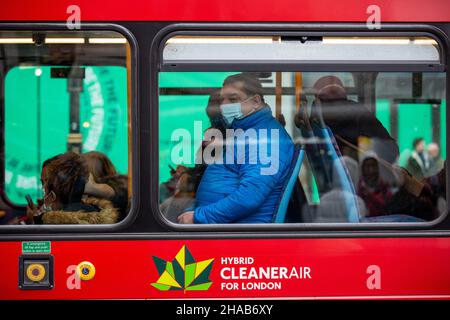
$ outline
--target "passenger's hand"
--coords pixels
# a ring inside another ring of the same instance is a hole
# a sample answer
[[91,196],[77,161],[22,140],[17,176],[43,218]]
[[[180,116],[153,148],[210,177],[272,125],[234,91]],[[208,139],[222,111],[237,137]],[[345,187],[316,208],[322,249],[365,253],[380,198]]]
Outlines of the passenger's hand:
[[183,213],[177,217],[177,222],[181,224],[194,224],[194,211],[188,211],[184,213]]
[[186,172],[188,168],[185,166],[181,165],[177,165],[175,175],[178,178],[184,173]]
[[302,106],[299,110],[299,111],[295,116],[294,120],[295,124],[298,128],[303,129],[310,131],[312,131],[312,129],[307,112],[306,106]]
[[92,173],[89,173],[89,177],[87,183],[86,181],[84,193],[89,194],[91,194],[95,188],[96,184],[93,176]]
[[403,174],[404,178],[403,188],[411,194],[416,197],[419,197],[422,192],[425,185],[424,183],[418,180],[413,176],[408,173],[405,169],[403,169],[404,175]]
[[405,181],[405,177],[409,175],[405,169],[395,165],[393,165],[392,168],[392,172],[395,178],[396,183],[398,187],[402,187],[404,185]]
[[38,210],[36,206],[34,205],[30,208],[28,205],[26,209],[27,216],[27,220],[28,224],[34,224],[34,216],[37,216],[38,214]]
[[14,217],[8,221],[7,224],[8,225],[18,225],[20,220],[19,219],[18,217]]
[[96,183],[92,174],[90,172],[89,177],[89,178],[85,186],[84,193],[85,194],[91,196],[105,199],[112,200],[115,196],[116,195],[114,190],[112,187],[105,183]]
[[324,128],[327,126],[326,125],[323,118],[323,113],[321,100],[316,98],[311,110],[310,121],[312,123],[314,123],[322,128]]
[[286,121],[284,115],[280,113],[278,117],[277,118],[278,122],[284,127],[286,126]]

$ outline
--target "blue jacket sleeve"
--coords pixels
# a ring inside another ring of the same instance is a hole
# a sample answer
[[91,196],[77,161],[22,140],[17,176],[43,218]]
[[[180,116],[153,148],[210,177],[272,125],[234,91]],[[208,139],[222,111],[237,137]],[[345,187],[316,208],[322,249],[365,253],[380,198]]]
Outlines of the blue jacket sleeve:
[[261,169],[263,166],[259,164],[242,164],[241,170],[242,174],[239,188],[234,193],[215,203],[205,206],[196,208],[194,212],[194,223],[205,224],[210,224],[231,223],[237,221],[250,214],[262,204],[273,189],[277,181],[278,174],[272,175],[261,175]]

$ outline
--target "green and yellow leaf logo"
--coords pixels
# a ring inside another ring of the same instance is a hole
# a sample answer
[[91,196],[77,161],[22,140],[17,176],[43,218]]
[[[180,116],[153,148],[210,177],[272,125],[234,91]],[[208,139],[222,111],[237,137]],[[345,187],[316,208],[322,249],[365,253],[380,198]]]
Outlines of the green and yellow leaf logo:
[[214,258],[198,262],[195,261],[194,258],[186,246],[183,246],[172,261],[166,261],[153,255],[153,259],[159,275],[159,279],[150,285],[161,291],[175,290],[194,291],[203,291],[208,290],[212,283],[209,278]]

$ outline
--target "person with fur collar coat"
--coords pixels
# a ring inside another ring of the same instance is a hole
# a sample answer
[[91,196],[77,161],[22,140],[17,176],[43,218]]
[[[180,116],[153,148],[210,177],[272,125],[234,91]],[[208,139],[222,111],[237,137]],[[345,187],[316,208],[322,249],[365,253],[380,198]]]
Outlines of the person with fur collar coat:
[[46,165],[43,177],[43,190],[44,194],[42,207],[39,210],[34,206],[28,210],[28,214],[34,223],[53,224],[112,224],[119,221],[119,210],[115,208],[112,202],[108,200],[92,197],[83,196],[88,176],[88,171],[85,163],[81,157],[77,154],[72,152],[68,152],[57,157]]
[[48,211],[43,214],[42,219],[43,224],[113,224],[119,221],[119,210],[113,206],[111,201],[103,199],[91,197],[83,197],[82,202],[79,204],[66,207],[65,209]]

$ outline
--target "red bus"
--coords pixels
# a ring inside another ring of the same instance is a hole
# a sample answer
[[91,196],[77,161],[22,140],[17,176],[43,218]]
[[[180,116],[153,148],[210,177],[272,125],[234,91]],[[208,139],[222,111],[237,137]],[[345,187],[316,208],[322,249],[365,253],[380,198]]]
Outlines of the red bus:
[[0,300],[151,299],[450,299],[450,221],[447,204],[449,176],[446,172],[448,107],[449,71],[450,4],[445,0],[417,1],[276,1],[178,1],[94,1],[63,2],[28,0],[2,3],[0,13],[0,153]]

